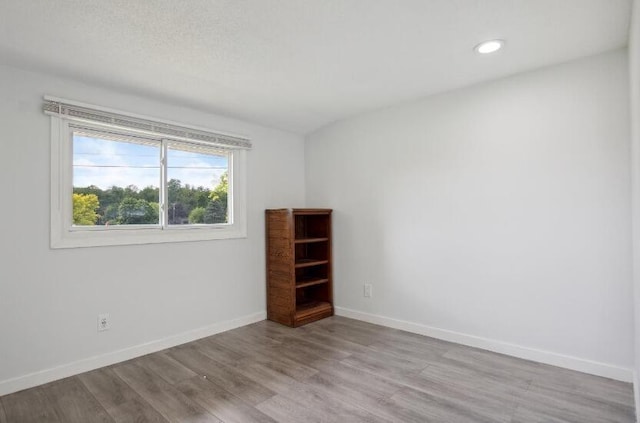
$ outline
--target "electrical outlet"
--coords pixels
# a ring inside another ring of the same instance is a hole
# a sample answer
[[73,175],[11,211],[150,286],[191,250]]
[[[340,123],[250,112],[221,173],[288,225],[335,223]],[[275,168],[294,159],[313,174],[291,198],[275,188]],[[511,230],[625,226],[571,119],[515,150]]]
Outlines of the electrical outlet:
[[372,285],[370,284],[364,284],[364,297],[372,297]]
[[109,330],[111,325],[110,321],[110,317],[109,313],[98,314],[97,325],[97,329],[99,332]]

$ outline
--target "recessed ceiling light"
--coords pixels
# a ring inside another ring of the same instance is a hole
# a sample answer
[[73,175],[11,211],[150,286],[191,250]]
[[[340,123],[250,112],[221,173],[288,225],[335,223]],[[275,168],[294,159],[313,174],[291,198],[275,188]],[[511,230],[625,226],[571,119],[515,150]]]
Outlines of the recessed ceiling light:
[[475,47],[475,52],[482,54],[487,54],[495,52],[502,48],[504,44],[504,40],[495,39],[497,40],[491,40],[483,42],[479,44]]

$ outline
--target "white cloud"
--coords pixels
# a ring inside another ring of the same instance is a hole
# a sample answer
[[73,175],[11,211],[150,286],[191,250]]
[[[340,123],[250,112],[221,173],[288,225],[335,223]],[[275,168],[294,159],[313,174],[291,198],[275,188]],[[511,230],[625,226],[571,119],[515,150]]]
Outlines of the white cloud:
[[[160,186],[159,147],[106,140],[87,137],[75,137],[74,142],[74,175],[73,186],[78,187],[84,187],[94,185],[106,190],[113,186],[126,187],[133,184],[140,189],[150,186],[156,187]],[[187,184],[197,187],[201,186],[212,189],[219,183],[220,177],[226,170],[227,158],[223,156],[213,156],[196,153],[170,150],[169,155],[169,164],[168,175],[169,179],[179,179],[183,186]]]

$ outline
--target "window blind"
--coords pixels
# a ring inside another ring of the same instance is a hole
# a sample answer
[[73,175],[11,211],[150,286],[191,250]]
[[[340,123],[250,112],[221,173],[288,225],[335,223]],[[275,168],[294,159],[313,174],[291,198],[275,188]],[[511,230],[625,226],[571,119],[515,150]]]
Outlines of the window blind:
[[220,148],[233,149],[248,149],[252,147],[250,140],[245,138],[227,135],[154,120],[147,118],[143,118],[122,113],[103,110],[56,99],[45,98],[43,109],[45,114],[58,116],[73,121],[91,123],[114,128],[118,128],[164,138],[206,144]]

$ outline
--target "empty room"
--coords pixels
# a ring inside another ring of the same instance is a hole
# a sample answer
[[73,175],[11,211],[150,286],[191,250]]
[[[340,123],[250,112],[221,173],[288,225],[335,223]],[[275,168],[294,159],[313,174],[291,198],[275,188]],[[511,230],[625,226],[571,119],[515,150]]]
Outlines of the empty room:
[[0,253],[0,423],[183,422],[268,422],[635,423],[640,402],[640,0],[0,0],[0,179],[2,186]]

